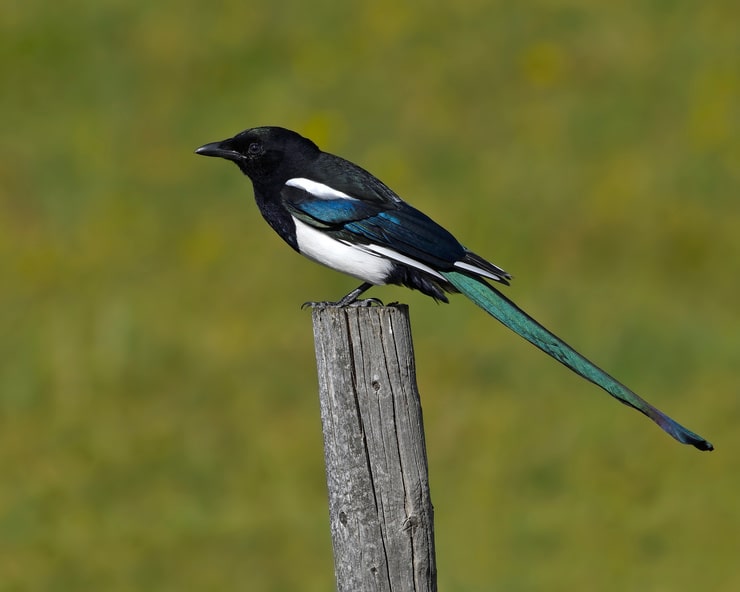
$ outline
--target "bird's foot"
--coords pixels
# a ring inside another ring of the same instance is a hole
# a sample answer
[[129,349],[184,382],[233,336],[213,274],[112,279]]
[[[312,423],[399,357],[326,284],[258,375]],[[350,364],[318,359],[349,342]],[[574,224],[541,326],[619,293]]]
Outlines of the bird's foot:
[[370,307],[374,305],[379,306],[383,306],[383,302],[379,299],[375,298],[369,298],[365,299],[356,299],[345,302],[345,298],[338,301],[309,301],[302,304],[301,309],[309,308],[316,308],[349,307]]
[[383,306],[382,301],[376,298],[362,299],[357,298],[373,285],[366,282],[361,285],[357,288],[353,290],[338,301],[334,302],[318,302],[310,301],[303,304],[301,308],[304,309],[307,307],[316,308],[341,307],[349,306],[356,307],[368,307],[374,305]]

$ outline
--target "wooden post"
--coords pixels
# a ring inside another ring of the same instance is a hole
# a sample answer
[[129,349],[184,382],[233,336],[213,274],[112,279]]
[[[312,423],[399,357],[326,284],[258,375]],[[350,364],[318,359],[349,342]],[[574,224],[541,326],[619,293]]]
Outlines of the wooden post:
[[433,511],[430,498],[425,444],[407,305],[362,307],[317,307],[313,309],[313,319],[329,499],[329,512],[338,592],[377,591],[388,592],[437,591],[433,528]]

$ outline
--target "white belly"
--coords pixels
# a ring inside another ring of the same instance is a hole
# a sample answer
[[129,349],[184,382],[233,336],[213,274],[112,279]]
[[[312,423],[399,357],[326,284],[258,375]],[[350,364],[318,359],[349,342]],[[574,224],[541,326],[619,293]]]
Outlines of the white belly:
[[333,269],[344,273],[366,282],[376,285],[384,285],[393,265],[392,262],[360,246],[350,245],[335,239],[299,220],[294,217],[296,236],[299,252],[306,257]]

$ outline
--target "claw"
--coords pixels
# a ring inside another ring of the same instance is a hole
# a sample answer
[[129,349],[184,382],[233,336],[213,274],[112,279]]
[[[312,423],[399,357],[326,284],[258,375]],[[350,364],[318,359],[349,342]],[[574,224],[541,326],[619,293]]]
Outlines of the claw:
[[355,306],[365,307],[374,305],[383,306],[382,301],[376,298],[358,300],[359,296],[373,285],[366,282],[361,285],[336,302],[329,301],[323,302],[312,301],[304,302],[301,307],[302,310],[308,307],[317,308]]
[[302,310],[309,307],[312,308],[320,308],[343,307],[347,306],[350,307],[370,307],[374,305],[379,306],[384,306],[383,302],[377,298],[369,298],[365,299],[356,300],[349,302],[344,302],[343,300],[337,301],[310,301],[304,302],[301,306]]

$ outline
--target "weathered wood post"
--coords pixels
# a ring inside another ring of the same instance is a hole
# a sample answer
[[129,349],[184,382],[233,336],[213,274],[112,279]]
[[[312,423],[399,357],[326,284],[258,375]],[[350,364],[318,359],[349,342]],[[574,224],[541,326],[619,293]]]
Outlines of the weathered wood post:
[[433,510],[430,498],[424,434],[407,305],[362,307],[317,307],[313,309],[313,319],[329,499],[330,526],[333,545],[337,589],[341,592],[376,591],[400,592],[437,591],[433,528]]

